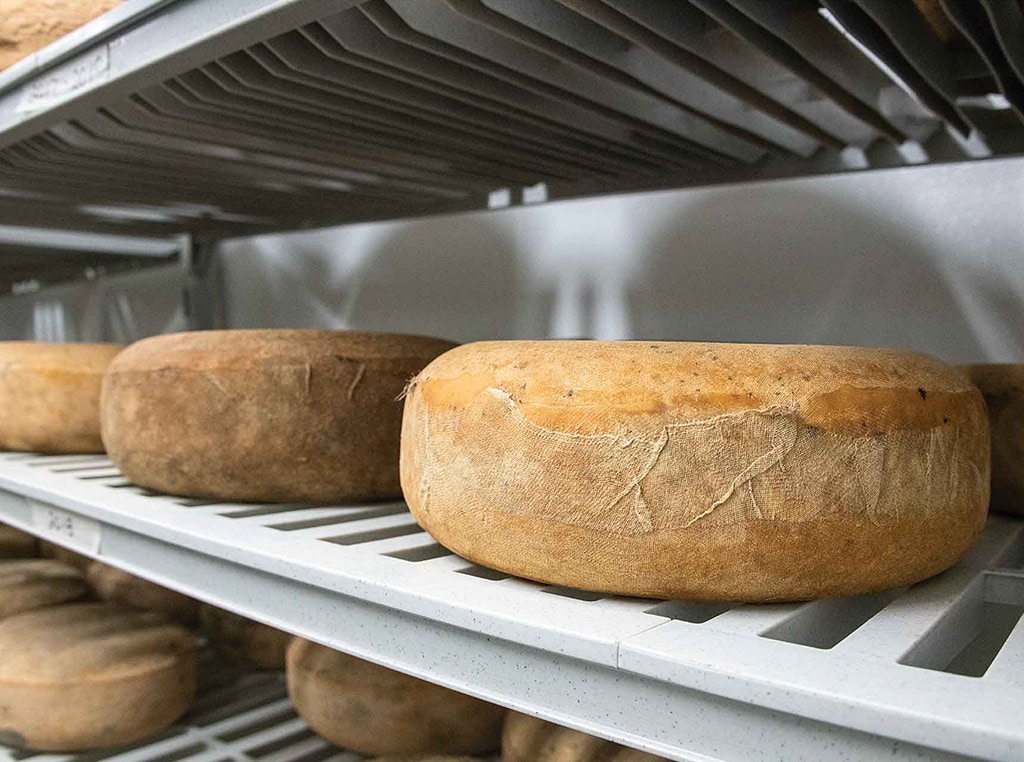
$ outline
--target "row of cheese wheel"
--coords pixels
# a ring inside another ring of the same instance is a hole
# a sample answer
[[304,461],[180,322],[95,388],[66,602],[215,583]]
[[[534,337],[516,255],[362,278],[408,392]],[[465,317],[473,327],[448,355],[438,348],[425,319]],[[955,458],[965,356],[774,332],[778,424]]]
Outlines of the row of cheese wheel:
[[988,400],[962,370],[920,354],[870,348],[656,342],[485,342],[458,347],[439,339],[342,331],[272,330],[187,333],[148,338],[129,347],[0,344],[0,437],[0,448],[58,452],[105,450],[131,481],[153,490],[206,499],[269,502],[347,502],[404,496],[416,518],[440,543],[472,561],[542,582],[645,597],[766,601],[854,594],[913,583],[949,567],[972,545],[987,518],[991,482],[994,508],[1019,512],[1024,504],[1024,370],[1019,366],[976,366],[970,373]]
[[[46,550],[62,559],[0,560],[0,684],[5,706],[0,744],[40,750],[75,751],[133,743],[163,730],[187,711],[195,694],[197,662],[196,640],[184,626],[202,620],[202,631],[211,643],[234,659],[260,669],[287,669],[289,693],[298,712],[316,732],[337,745],[369,755],[406,755],[392,759],[429,759],[438,754],[486,754],[501,745],[505,762],[586,762],[593,759],[639,762],[656,758],[512,712],[497,706],[373,664],[215,608],[103,564],[53,546]],[[87,602],[89,587],[102,602]]]

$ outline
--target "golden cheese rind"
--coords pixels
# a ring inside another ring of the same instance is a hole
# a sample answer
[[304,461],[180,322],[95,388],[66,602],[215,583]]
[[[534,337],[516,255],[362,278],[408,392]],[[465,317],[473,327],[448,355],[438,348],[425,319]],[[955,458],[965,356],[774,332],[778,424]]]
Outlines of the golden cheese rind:
[[96,17],[120,4],[123,0],[34,0],[4,0],[0,12],[0,71],[90,21]]
[[211,645],[233,661],[258,669],[279,670],[284,669],[286,649],[292,638],[288,633],[219,608],[204,604],[200,609],[201,628]]
[[88,594],[89,588],[80,570],[58,561],[44,559],[10,560],[0,562],[0,619],[32,610],[79,600]]
[[103,373],[122,347],[114,344],[51,344],[35,342],[0,342],[0,450],[29,451],[45,453],[103,453],[100,431],[100,396]]
[[402,488],[414,516],[440,543],[472,561],[543,582],[621,594],[670,598],[771,601],[861,593],[915,582],[949,567],[971,546],[985,522],[988,499],[988,425],[982,396],[960,371],[924,355],[870,348],[647,342],[489,342],[460,346],[434,361],[413,381],[406,399],[401,458]]
[[102,404],[103,438],[112,459],[132,482],[161,492],[212,499],[269,502],[336,502],[394,497],[399,494],[398,457],[402,407],[398,399],[409,379],[440,353],[453,346],[450,342],[423,337],[339,331],[295,330],[246,330],[187,333],[153,337],[130,346],[112,365],[104,381]]
[[536,717],[510,711],[506,716],[502,737],[502,762],[665,762],[664,758],[630,748],[578,731],[563,727]]
[[966,368],[972,382],[978,386],[984,396],[989,415],[992,441],[991,508],[995,511],[1016,515],[1024,515],[1024,364],[978,364]]
[[120,569],[98,561],[93,561],[87,568],[85,576],[99,600],[121,604],[135,609],[159,612],[182,624],[191,625],[198,622],[200,602],[183,594],[131,574]]
[[368,755],[448,754],[457,755],[488,753],[498,748],[504,709],[488,703],[336,651],[296,637],[287,650],[287,678],[289,694],[296,710],[315,732],[339,746]]
[[4,744],[46,751],[77,751],[132,743],[164,729],[188,710],[194,698],[196,681],[196,645],[193,635],[159,615],[96,602],[46,608],[0,620],[0,693],[3,697],[4,714],[0,717],[0,737]]

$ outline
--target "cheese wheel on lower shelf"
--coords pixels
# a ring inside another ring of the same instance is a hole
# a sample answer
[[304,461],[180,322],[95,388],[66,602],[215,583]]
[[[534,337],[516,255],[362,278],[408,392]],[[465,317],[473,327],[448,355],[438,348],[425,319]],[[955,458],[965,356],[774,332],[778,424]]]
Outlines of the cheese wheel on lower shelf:
[[412,383],[406,398],[401,461],[403,491],[416,520],[444,546],[479,564],[550,584],[645,597],[753,601],[796,600],[863,593],[913,583],[950,567],[974,542],[985,523],[989,488],[988,424],[982,396],[960,371],[925,355],[870,348],[654,342],[517,342],[474,343],[452,350],[431,363]]
[[132,743],[162,730],[188,711],[195,694],[197,657],[194,636],[155,612],[143,612],[108,604],[86,603],[54,607],[26,613],[0,621],[0,694],[4,711],[0,719],[0,744],[46,751],[77,751]]
[[665,762],[664,758],[633,749],[534,717],[510,710],[505,720],[502,737],[502,762]]
[[120,4],[123,0],[4,0],[0,15],[0,71],[76,29],[100,15]]
[[39,547],[37,540],[34,536],[5,525],[0,525],[0,559],[32,558],[38,555]]
[[439,755],[403,755],[399,756],[375,757],[371,762],[482,762],[481,758],[475,757]]
[[296,710],[314,731],[338,746],[369,755],[451,754],[458,755],[486,753],[499,748],[503,708],[333,650],[296,637],[287,650],[288,691]]
[[41,557],[57,560],[80,569],[84,572],[94,563],[94,559],[83,555],[57,544],[44,540],[40,540],[39,545],[40,553]]
[[200,608],[200,621],[202,630],[212,646],[232,660],[258,669],[279,670],[285,668],[286,650],[293,636],[280,630],[216,607],[204,604]]
[[991,505],[992,510],[1017,515],[1024,515],[1024,365],[1014,364],[985,364],[966,367],[971,380],[979,387],[986,401],[990,422],[992,442]]
[[120,569],[95,560],[87,569],[86,576],[97,597],[105,601],[122,604],[131,608],[161,612],[181,624],[192,625],[198,621],[200,602],[183,594],[130,574]]
[[42,559],[0,561],[0,619],[31,610],[78,600],[88,595],[89,588],[80,570],[57,561]]
[[103,438],[112,459],[134,483],[172,494],[224,500],[270,502],[338,502],[399,496],[398,458],[402,408],[398,398],[411,377],[452,344],[442,340],[411,336],[339,331],[299,330],[240,330],[196,332],[154,337],[132,345],[112,364],[103,389]]
[[0,450],[31,451],[45,453],[103,453],[100,432],[100,396],[103,373],[122,346],[110,344],[52,344],[32,342],[0,342]]

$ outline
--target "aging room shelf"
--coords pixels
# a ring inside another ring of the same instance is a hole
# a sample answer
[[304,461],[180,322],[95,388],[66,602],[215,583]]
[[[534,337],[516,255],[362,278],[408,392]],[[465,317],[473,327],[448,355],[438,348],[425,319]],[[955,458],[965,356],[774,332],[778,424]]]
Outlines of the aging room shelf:
[[0,216],[7,224],[166,236],[182,233],[215,238],[602,193],[675,187],[1019,154],[1024,150],[1024,56],[1018,43],[1024,17],[1018,3],[999,0],[919,0],[934,12],[925,16],[911,0],[678,0],[661,3],[632,0],[134,0],[0,75]]
[[961,755],[1003,760],[1021,759],[1024,737],[1019,708],[1024,704],[1024,522],[993,516],[977,548],[954,569],[911,588],[856,598],[791,605],[735,606],[615,598],[540,585],[480,568],[446,551],[419,529],[401,502],[346,507],[218,504],[156,495],[128,484],[104,456],[46,456],[0,454],[0,521],[49,537],[182,592],[357,655],[493,701],[676,759],[724,760],[857,758],[954,759]]

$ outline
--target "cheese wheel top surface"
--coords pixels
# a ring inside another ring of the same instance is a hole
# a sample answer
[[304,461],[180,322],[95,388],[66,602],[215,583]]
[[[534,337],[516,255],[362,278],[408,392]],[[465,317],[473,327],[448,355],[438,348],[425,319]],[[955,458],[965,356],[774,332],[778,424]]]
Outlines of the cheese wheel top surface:
[[97,344],[77,343],[51,343],[27,341],[0,341],[0,373],[11,371],[29,370],[38,372],[103,374],[113,359],[124,348],[121,344],[101,343]]
[[110,370],[115,373],[142,372],[169,369],[185,369],[198,372],[209,371],[240,372],[269,365],[277,367],[295,363],[306,363],[311,357],[334,356],[340,360],[385,361],[409,357],[429,360],[453,346],[452,342],[434,338],[401,334],[305,329],[239,329],[229,330],[188,332],[151,337],[132,344]]
[[7,617],[27,611],[81,599],[88,593],[88,587],[80,570],[57,561],[41,559],[0,561],[0,617]]
[[855,594],[916,581],[949,567],[971,545],[983,526],[988,498],[988,434],[983,399],[963,373],[929,356],[877,348],[658,342],[525,341],[474,343],[453,349],[429,364],[410,386],[406,400],[401,459],[403,492],[416,519],[442,544],[477,563],[552,584],[651,597],[747,600],[797,600],[828,595]]
[[138,611],[110,604],[81,603],[36,610],[0,621],[0,683],[64,685],[125,680],[143,674],[163,671],[179,663],[183,658],[194,659],[196,644],[192,635],[158,613]]
[[114,361],[104,379],[102,401],[103,438],[111,458],[132,482],[166,493],[221,500],[265,502],[346,502],[399,496],[398,458],[402,408],[399,398],[409,380],[435,356],[453,345],[443,340],[412,336],[343,331],[297,330],[242,330],[183,333],[150,338],[132,345]]

